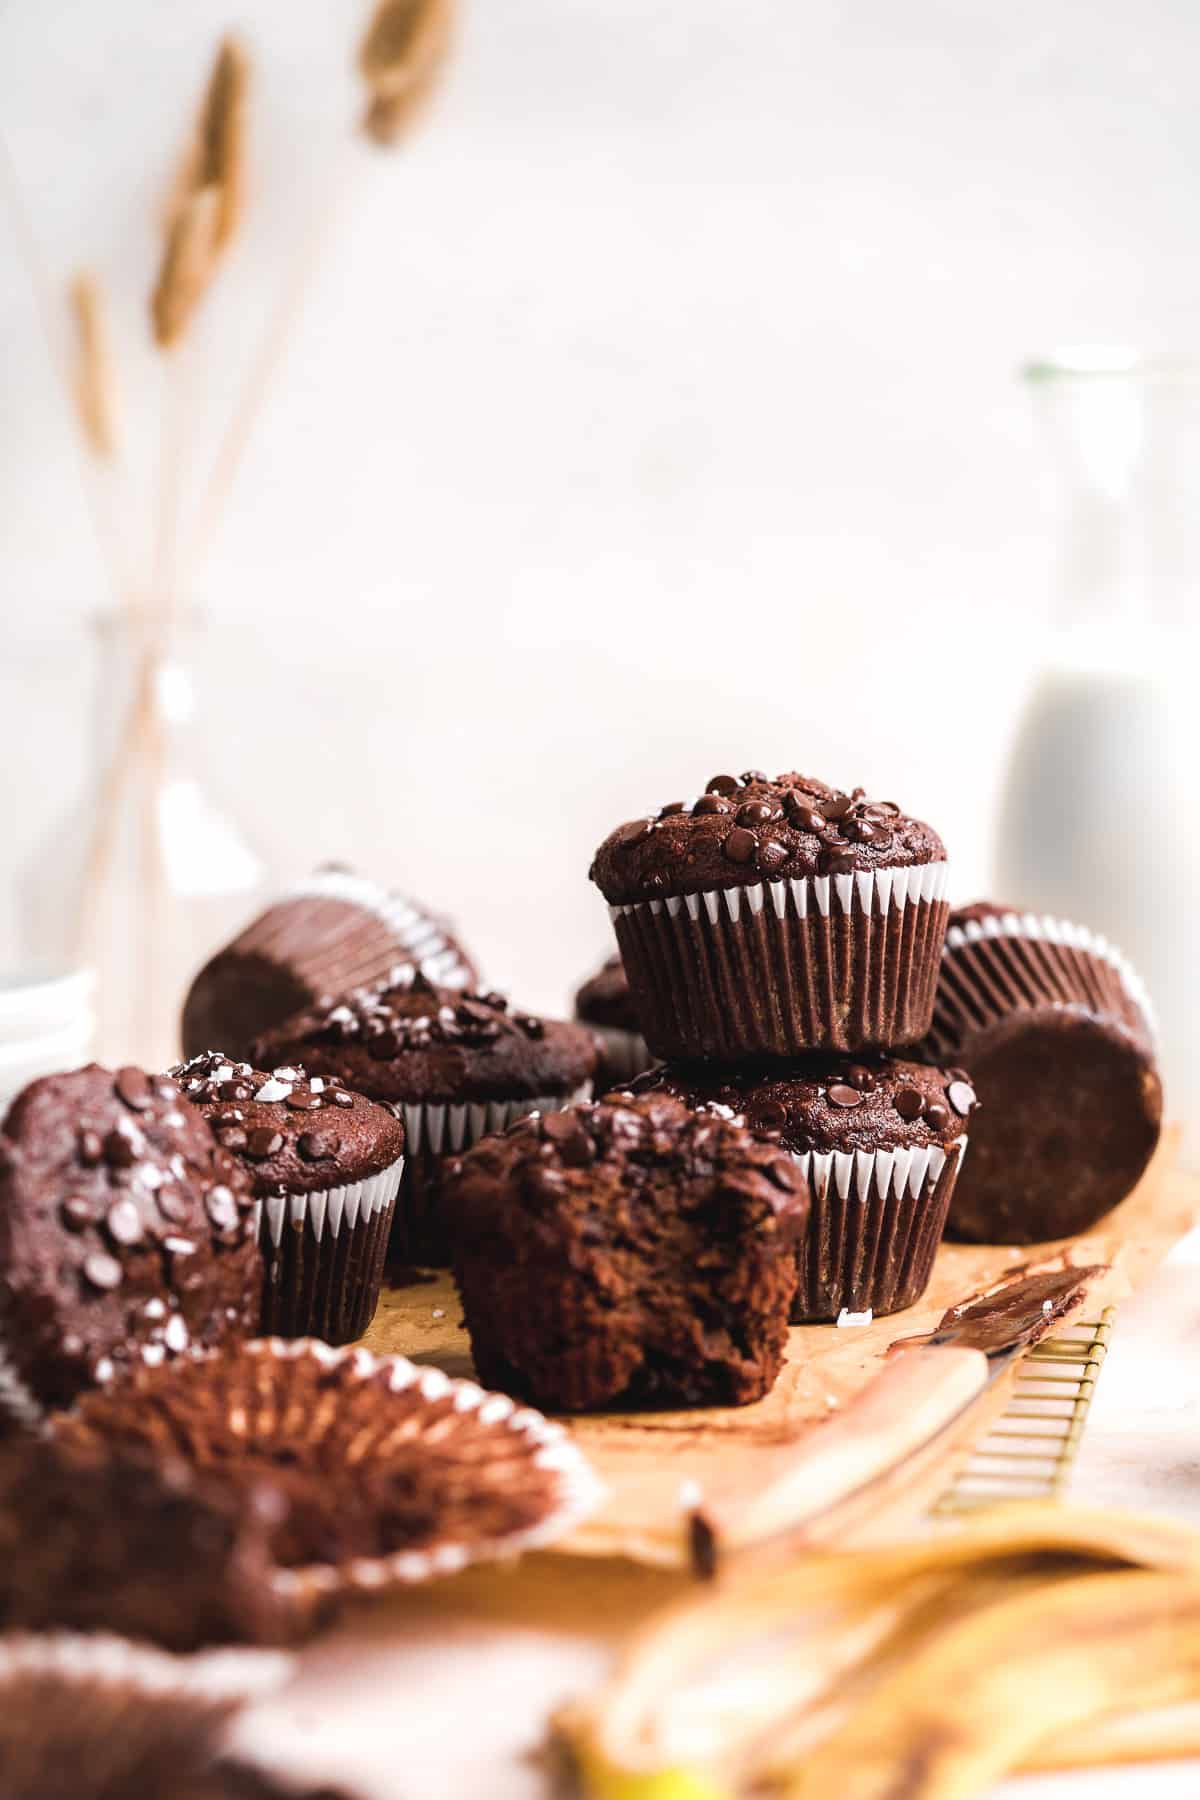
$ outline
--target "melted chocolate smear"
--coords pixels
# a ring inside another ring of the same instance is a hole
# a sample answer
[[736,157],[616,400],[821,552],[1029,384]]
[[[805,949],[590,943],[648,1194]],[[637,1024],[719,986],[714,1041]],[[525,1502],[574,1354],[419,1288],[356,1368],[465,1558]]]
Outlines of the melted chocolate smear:
[[896,1340],[889,1350],[918,1345],[953,1345],[978,1349],[991,1356],[1032,1347],[1046,1335],[1056,1321],[1083,1299],[1092,1280],[1108,1272],[1107,1264],[1053,1269],[1013,1269],[1013,1278],[946,1311],[934,1333]]

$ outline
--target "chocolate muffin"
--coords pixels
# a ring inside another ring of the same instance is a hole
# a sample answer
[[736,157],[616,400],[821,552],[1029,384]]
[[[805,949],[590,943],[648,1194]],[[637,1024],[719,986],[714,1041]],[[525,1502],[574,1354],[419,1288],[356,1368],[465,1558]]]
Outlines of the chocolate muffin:
[[95,1065],[34,1081],[13,1101],[0,1134],[0,1364],[5,1371],[0,1400],[28,1420],[69,1403],[86,1387],[105,1384],[132,1367],[254,1331],[257,1326],[262,1276],[254,1203],[244,1171],[182,1099],[176,1083],[129,1066],[113,1072]]
[[731,1405],[757,1400],[769,1391],[781,1367],[796,1279],[796,1244],[805,1227],[810,1198],[795,1159],[728,1120],[695,1112],[666,1095],[623,1096],[521,1120],[503,1135],[488,1138],[451,1166],[445,1198],[455,1220],[455,1273],[477,1368],[483,1381],[548,1407],[571,1412],[604,1407]]
[[608,901],[636,1012],[651,1052],[662,1058],[709,1058],[726,1062],[827,1048],[846,1051],[911,1043],[927,1032],[947,914],[945,850],[937,833],[890,802],[872,802],[857,788],[847,794],[795,773],[769,778],[752,772],[712,777],[700,798],[676,802],[617,828],[599,848],[590,874]]
[[261,1330],[286,1337],[315,1336],[339,1344],[361,1337],[375,1315],[403,1165],[404,1127],[391,1110],[350,1091],[335,1077],[308,1076],[302,1067],[288,1065],[267,1073],[210,1051],[175,1067],[170,1074],[212,1128],[220,1145],[243,1163],[260,1206],[260,1239],[265,1265]]
[[270,1586],[275,1568],[270,1543],[287,1508],[283,1494],[262,1484],[236,1494],[226,1486],[204,1481],[175,1455],[157,1460],[98,1441],[70,1444],[30,1437],[0,1450],[0,1630],[112,1630],[180,1652],[231,1642],[278,1642],[287,1637],[285,1615]]
[[836,1319],[841,1312],[887,1314],[914,1304],[928,1285],[976,1107],[975,1094],[965,1074],[870,1053],[857,1060],[816,1054],[787,1065],[725,1072],[670,1067],[649,1072],[635,1084],[639,1090],[672,1094],[690,1106],[726,1109],[797,1157],[812,1191],[808,1228],[798,1246],[799,1280],[791,1316],[796,1323]]
[[240,1059],[248,1057],[253,1038],[325,997],[386,981],[398,968],[419,969],[429,980],[460,990],[478,984],[478,970],[445,921],[413,901],[342,868],[326,868],[287,892],[208,962],[194,980],[185,1002],[181,1032],[184,1055],[190,1057],[218,1044]]
[[547,1021],[510,1008],[502,995],[460,994],[431,984],[422,975],[406,972],[389,985],[356,993],[303,1014],[256,1042],[256,1059],[266,1062],[301,1060],[312,1074],[339,1077],[348,1087],[393,1107],[404,1119],[408,1151],[392,1239],[392,1259],[408,1264],[446,1266],[450,1260],[450,1240],[440,1202],[442,1161],[528,1112],[549,1109],[588,1092],[597,1049],[589,1031],[576,1024]]
[[1135,1187],[1159,1139],[1163,1096],[1155,1061],[1153,1014],[1144,986],[1125,958],[1102,938],[1069,922],[1022,913],[986,900],[954,912],[947,935],[927,1053],[960,1062],[970,1070],[983,1104],[970,1155],[950,1209],[949,1232],[970,1241],[1022,1244],[1054,1240],[1087,1231]]
[[651,1065],[653,1061],[641,1032],[621,957],[613,954],[579,989],[575,998],[575,1018],[589,1027],[598,1041],[599,1059],[594,1080],[594,1091],[598,1095],[627,1082]]

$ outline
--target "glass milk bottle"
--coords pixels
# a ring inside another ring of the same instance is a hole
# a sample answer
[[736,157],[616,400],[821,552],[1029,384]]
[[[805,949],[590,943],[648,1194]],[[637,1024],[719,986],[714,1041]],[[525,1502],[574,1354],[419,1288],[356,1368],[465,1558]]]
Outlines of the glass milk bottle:
[[1084,349],[1032,365],[1026,371],[1048,455],[1059,522],[1058,617],[1012,750],[996,842],[994,893],[1024,909],[1066,917],[1101,932],[1125,952],[1146,980],[1157,1011],[1167,1114],[1186,1126],[1185,1157],[1200,1162],[1200,766],[1200,669],[1195,622],[1200,611],[1200,361]]

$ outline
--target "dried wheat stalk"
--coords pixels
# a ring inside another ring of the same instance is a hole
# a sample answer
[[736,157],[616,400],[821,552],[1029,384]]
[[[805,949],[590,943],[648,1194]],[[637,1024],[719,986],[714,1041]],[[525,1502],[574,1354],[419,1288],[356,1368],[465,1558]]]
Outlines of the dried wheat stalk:
[[155,342],[163,349],[172,348],[180,339],[214,275],[219,253],[217,236],[221,204],[219,189],[210,186],[191,192],[167,231],[162,259],[151,303]]
[[369,137],[384,145],[393,145],[404,135],[436,86],[448,54],[452,35],[453,8],[450,0],[380,0],[360,49],[359,68],[367,88],[367,104],[362,126]]
[[114,456],[117,443],[114,367],[103,294],[97,279],[90,272],[80,271],[69,285],[68,299],[75,332],[76,358],[73,387],[78,417],[85,440],[95,454],[106,461]]

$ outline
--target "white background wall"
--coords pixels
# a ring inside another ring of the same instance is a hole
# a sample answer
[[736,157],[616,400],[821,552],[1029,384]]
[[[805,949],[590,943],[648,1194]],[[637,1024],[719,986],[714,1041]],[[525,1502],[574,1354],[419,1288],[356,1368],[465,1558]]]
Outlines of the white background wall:
[[[885,792],[941,826],[968,892],[985,884],[994,793],[1046,616],[1050,556],[1018,360],[1067,338],[1195,346],[1200,274],[1195,222],[1200,14],[1176,0],[1024,0],[853,0],[474,0],[443,102],[408,152],[389,158],[339,148],[355,97],[347,63],[365,11],[358,2],[9,0],[0,7],[0,120],[54,273],[92,261],[114,289],[131,415],[130,541],[145,564],[160,394],[142,323],[162,193],[216,31],[239,21],[257,55],[255,183],[248,229],[196,345],[190,434],[193,487],[306,218],[332,210],[315,280],[219,538],[191,584],[211,615],[207,732],[214,777],[286,873],[329,855],[352,859],[453,910],[493,976],[537,1004],[558,1004],[606,938],[601,904],[585,880],[590,850],[612,824],[726,769],[792,767]],[[0,218],[0,675],[5,883],[85,777],[85,616],[106,598],[63,413],[7,218]]]

